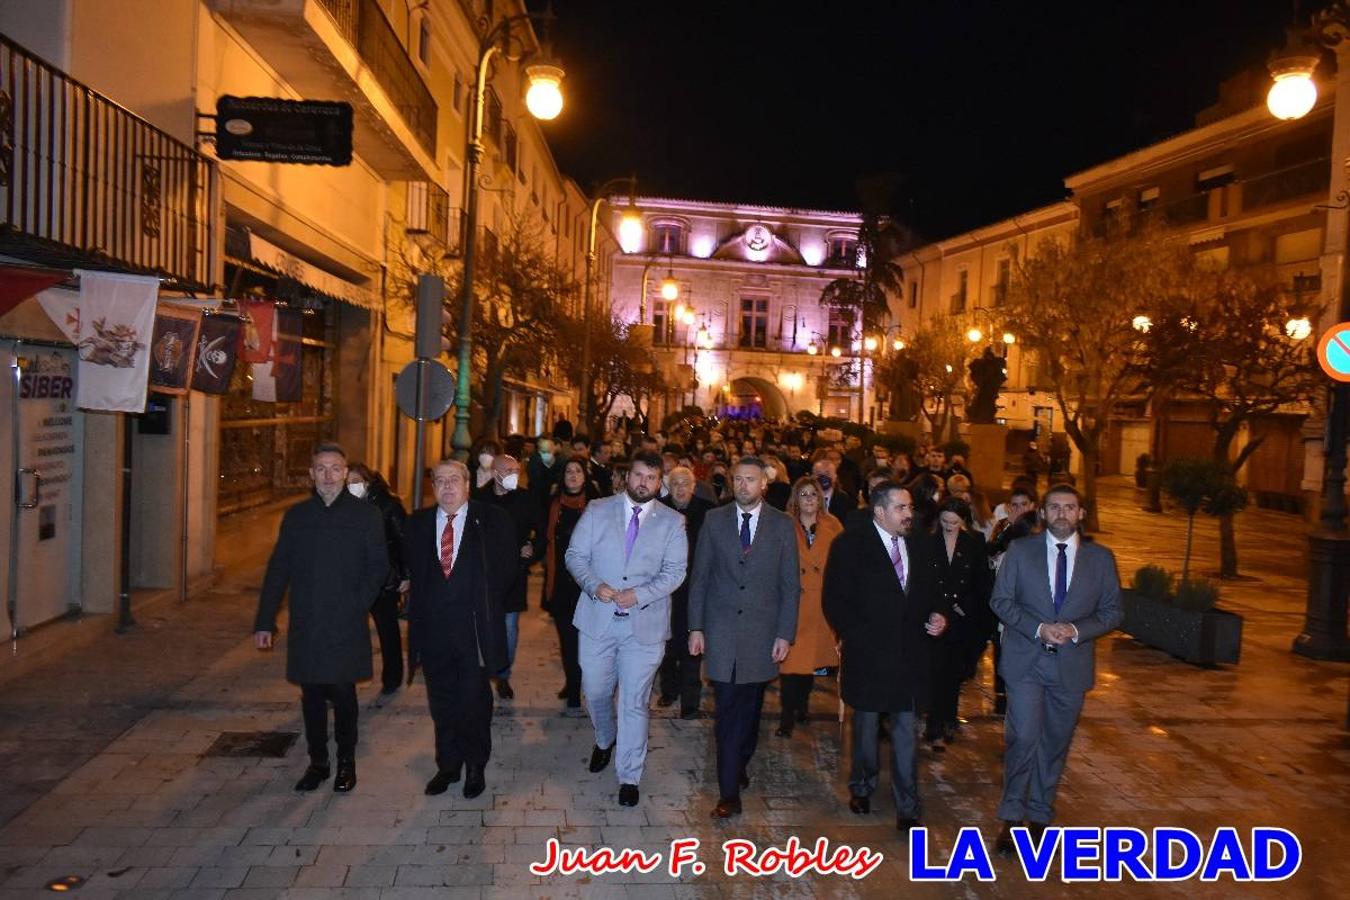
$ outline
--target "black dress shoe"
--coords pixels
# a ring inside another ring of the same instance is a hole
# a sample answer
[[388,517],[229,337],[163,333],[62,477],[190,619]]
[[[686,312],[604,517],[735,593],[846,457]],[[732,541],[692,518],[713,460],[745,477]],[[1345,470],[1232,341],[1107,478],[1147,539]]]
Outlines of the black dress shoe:
[[908,836],[909,832],[914,828],[919,826],[920,822],[918,818],[906,817],[897,817],[897,821],[896,826],[899,833],[904,836]]
[[1045,823],[1028,822],[1027,827],[1029,836],[1034,843],[1038,846],[1040,845],[1047,827]]
[[681,709],[680,716],[681,720],[692,720],[700,718],[701,713],[698,707],[687,707]]
[[800,724],[806,723],[808,718],[808,710],[799,710],[796,715],[796,722]]
[[436,774],[427,784],[425,788],[425,794],[433,796],[442,794],[446,792],[450,784],[457,783],[460,779],[460,768],[456,767],[452,770],[439,770]]
[[557,699],[566,699],[568,694],[568,689],[566,685],[560,689],[556,695]]
[[995,695],[994,710],[995,715],[1005,715],[1006,711],[1007,699],[1006,694],[999,694]]
[[597,773],[603,770],[609,763],[613,753],[613,744],[611,747],[603,749],[597,746],[593,747],[593,752],[589,764],[589,771],[593,773]]
[[637,785],[627,784],[620,784],[618,800],[620,806],[631,807],[636,806],[639,800],[639,790]]
[[514,692],[508,680],[504,679],[498,679],[496,683],[497,693],[500,699],[505,700],[510,700],[514,698]]
[[717,819],[725,819],[742,813],[742,805],[739,798],[729,799],[724,799],[720,800],[711,813],[711,817]]
[[995,843],[995,851],[1000,857],[1007,858],[1011,857],[1015,851],[1015,847],[1011,830],[1013,826],[1020,823],[1008,821],[1003,821]]
[[391,684],[387,684],[382,687],[381,694],[383,696],[390,696],[398,692],[401,686],[401,677],[400,680]]
[[854,814],[861,815],[870,814],[870,797],[861,795],[851,795],[849,803],[849,808]]
[[482,794],[485,789],[485,766],[469,764],[466,768],[465,781],[462,795],[467,799],[472,799]]
[[678,696],[662,694],[657,698],[657,706],[663,708],[673,705],[678,700]]
[[357,780],[354,759],[338,760],[333,787],[334,791],[340,793],[350,792],[355,787]]
[[330,770],[327,764],[319,765],[311,763],[307,768],[302,777],[295,785],[295,791],[311,791],[316,789],[319,785],[330,777]]
[[791,725],[783,726],[785,725],[781,725],[775,729],[775,735],[779,737],[788,738],[792,736],[793,729]]

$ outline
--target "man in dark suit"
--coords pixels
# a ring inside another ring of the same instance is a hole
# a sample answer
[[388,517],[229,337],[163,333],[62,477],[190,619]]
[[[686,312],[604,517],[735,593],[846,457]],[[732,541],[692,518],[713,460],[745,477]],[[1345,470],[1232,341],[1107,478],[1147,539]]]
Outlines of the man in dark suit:
[[492,463],[493,477],[489,491],[480,499],[505,511],[510,518],[515,531],[515,547],[517,551],[515,574],[503,599],[507,655],[506,666],[494,674],[498,696],[503,700],[513,700],[514,693],[510,683],[511,670],[516,656],[519,633],[519,616],[527,609],[527,591],[530,567],[543,553],[544,514],[530,493],[519,487],[520,462],[512,456],[503,454],[496,457]]
[[[701,696],[701,659],[689,654],[688,629],[688,599],[689,583],[687,579],[672,595],[671,614],[671,633],[659,671],[660,691],[658,706],[667,707],[679,699],[681,719],[693,719],[698,715]],[[681,466],[672,470],[669,476],[670,493],[659,501],[684,515],[691,566],[698,540],[698,536],[706,515],[715,505],[696,494],[696,478],[691,468]]]
[[842,643],[840,682],[842,700],[854,709],[850,810],[860,815],[870,812],[870,798],[878,782],[878,730],[882,714],[889,715],[892,789],[897,815],[897,828],[904,834],[919,823],[921,808],[917,787],[916,724],[928,701],[930,639],[944,633],[946,622],[930,535],[911,533],[915,514],[909,492],[895,482],[884,482],[873,490],[870,501],[874,519],[870,525],[845,531],[831,546],[824,578],[822,610]]
[[435,729],[437,774],[426,785],[427,795],[441,794],[465,772],[464,797],[473,798],[485,789],[485,768],[491,752],[492,697],[488,675],[503,668],[507,660],[503,597],[517,575],[518,549],[510,516],[498,507],[469,499],[470,473],[462,463],[450,460],[438,464],[433,473],[437,506],[420,510],[409,518],[404,535],[404,557],[412,584],[408,608],[410,657],[419,658],[425,674],[429,706]]
[[290,616],[287,643],[286,679],[301,686],[303,721],[310,763],[295,790],[312,791],[328,778],[327,706],[333,704],[337,762],[334,791],[348,792],[356,785],[355,760],[358,712],[355,682],[372,678],[371,646],[366,616],[385,583],[390,568],[383,522],[377,507],[354,498],[346,489],[348,469],[345,453],[337,444],[325,443],[315,448],[310,472],[315,494],[286,511],[266,570],[254,626],[256,645],[260,651],[272,648],[279,605],[289,588]]
[[841,522],[845,522],[850,512],[857,507],[856,503],[839,484],[836,464],[828,458],[822,457],[813,463],[812,472],[823,493],[823,504],[827,511]]
[[1008,701],[1005,723],[1004,791],[997,817],[1004,821],[995,847],[1002,856],[1013,851],[1011,828],[1027,820],[1036,839],[1052,819],[1057,788],[1086,693],[1095,681],[1095,640],[1117,628],[1123,620],[1119,579],[1114,557],[1109,549],[1080,537],[1077,529],[1085,513],[1079,493],[1069,485],[1055,485],[1045,494],[1041,508],[1047,531],[1013,541],[999,567],[990,605],[1004,625],[1001,670],[1007,685]]
[[717,764],[720,798],[711,815],[718,819],[741,813],[740,790],[749,785],[748,766],[757,745],[765,685],[778,676],[778,666],[786,657],[796,633],[800,588],[800,573],[794,520],[764,502],[767,480],[763,461],[755,457],[742,457],[732,471],[734,502],[707,512],[695,552],[689,596],[689,653],[695,657],[706,653],[706,670],[715,692]]

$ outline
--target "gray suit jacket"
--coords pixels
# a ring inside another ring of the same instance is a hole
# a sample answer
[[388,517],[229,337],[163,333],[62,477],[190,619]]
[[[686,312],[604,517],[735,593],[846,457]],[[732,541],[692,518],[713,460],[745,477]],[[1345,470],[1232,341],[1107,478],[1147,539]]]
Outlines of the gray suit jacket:
[[795,524],[789,516],[763,502],[750,553],[741,554],[739,507],[734,503],[708,511],[700,532],[691,579],[688,618],[690,631],[703,631],[705,640],[705,672],[711,680],[727,682],[743,683],[767,682],[778,676],[778,665],[772,661],[772,647],[776,638],[795,640],[800,592],[800,575]]
[[618,590],[635,588],[638,604],[629,608],[635,638],[642,644],[660,643],[670,637],[670,595],[685,579],[688,553],[684,516],[655,500],[640,527],[631,557],[625,560],[625,539],[632,503],[625,493],[589,502],[574,530],[565,555],[565,565],[582,590],[572,622],[580,632],[595,638],[603,634],[618,608],[615,603],[598,601],[595,594],[602,582]]
[[1054,612],[1045,535],[1041,533],[1013,540],[1000,565],[990,602],[991,608],[1003,623],[1001,675],[1011,681],[1030,676],[1038,657],[1047,653],[1035,635],[1041,623],[1068,622],[1077,627],[1080,641],[1059,646],[1055,656],[1064,688],[1085,692],[1095,684],[1095,639],[1116,629],[1123,622],[1119,578],[1113,553],[1099,543],[1080,539],[1071,583],[1059,615]]

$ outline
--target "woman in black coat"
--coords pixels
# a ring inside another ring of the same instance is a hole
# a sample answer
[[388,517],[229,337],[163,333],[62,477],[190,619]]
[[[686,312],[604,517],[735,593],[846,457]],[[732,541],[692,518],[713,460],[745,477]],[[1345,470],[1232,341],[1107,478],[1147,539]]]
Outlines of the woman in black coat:
[[406,576],[401,557],[404,526],[407,514],[399,498],[392,493],[387,483],[380,474],[361,463],[349,465],[348,490],[354,497],[373,504],[381,514],[390,563],[389,571],[379,595],[370,610],[379,637],[382,660],[382,694],[389,695],[397,691],[402,683],[404,674],[402,643],[399,622],[400,603],[406,587]]
[[970,506],[959,498],[948,498],[938,506],[936,532],[933,536],[933,551],[943,603],[951,609],[949,629],[937,641],[932,653],[931,694],[924,738],[936,752],[955,739],[961,683],[973,676],[977,653],[991,627],[992,615],[989,604],[992,576],[982,535],[970,530]]
[[553,618],[558,635],[565,679],[559,698],[566,701],[564,715],[581,716],[581,675],[578,658],[579,634],[572,622],[581,589],[565,566],[565,554],[574,529],[588,502],[598,496],[593,484],[588,480],[584,461],[574,457],[564,464],[558,491],[550,502],[545,533],[547,545],[545,561],[545,581],[542,606]]

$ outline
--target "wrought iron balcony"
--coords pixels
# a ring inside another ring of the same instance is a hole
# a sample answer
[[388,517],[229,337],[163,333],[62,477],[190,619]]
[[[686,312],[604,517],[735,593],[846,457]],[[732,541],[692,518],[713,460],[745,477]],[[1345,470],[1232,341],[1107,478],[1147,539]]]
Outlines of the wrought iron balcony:
[[1331,165],[1329,158],[1319,158],[1248,179],[1241,183],[1244,209],[1251,209],[1313,195],[1326,195],[1330,182]]
[[463,212],[460,208],[451,208],[449,195],[444,189],[432,182],[409,182],[406,187],[405,229],[409,234],[426,235],[441,245],[449,255],[456,255],[460,252]]
[[179,287],[202,291],[212,286],[217,261],[215,215],[218,187],[212,160],[0,35],[0,252],[55,266],[95,266],[163,276]]

